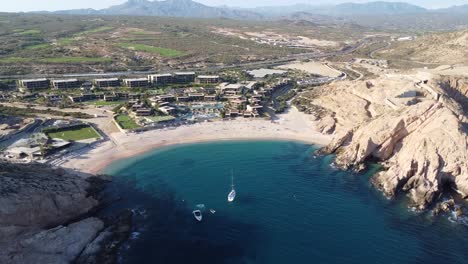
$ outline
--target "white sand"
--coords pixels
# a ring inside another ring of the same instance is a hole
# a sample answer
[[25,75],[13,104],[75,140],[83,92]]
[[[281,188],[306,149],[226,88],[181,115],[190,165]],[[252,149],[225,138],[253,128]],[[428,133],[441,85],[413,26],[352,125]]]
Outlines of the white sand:
[[341,75],[341,72],[330,67],[319,62],[307,62],[303,63],[299,62],[280,66],[276,67],[279,69],[291,69],[300,70],[308,73],[315,74],[328,77],[337,77]]
[[124,134],[119,132],[111,134],[112,141],[105,142],[93,149],[86,149],[62,163],[63,167],[69,168],[88,173],[98,173],[112,162],[146,152],[159,147],[177,144],[190,143],[209,141],[232,140],[292,140],[301,141],[312,144],[325,145],[330,142],[331,136],[323,135],[316,131],[314,123],[310,120],[310,116],[300,113],[296,108],[292,108],[288,113],[279,115],[279,120],[272,122],[267,120],[239,118],[235,120],[225,121],[207,122],[193,125],[161,130],[155,130],[137,134]]

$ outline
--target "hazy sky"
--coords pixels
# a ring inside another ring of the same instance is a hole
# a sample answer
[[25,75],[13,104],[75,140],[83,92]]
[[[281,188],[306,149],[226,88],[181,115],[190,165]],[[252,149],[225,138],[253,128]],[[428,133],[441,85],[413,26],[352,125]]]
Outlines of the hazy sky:
[[[0,0],[0,11],[7,12],[30,11],[46,10],[50,11],[67,9],[88,8],[101,9],[109,6],[126,2],[126,0]],[[242,7],[269,6],[272,5],[288,5],[296,3],[321,4],[329,4],[345,2],[368,2],[371,0],[288,0],[216,0],[197,0],[195,1],[214,6],[219,5],[224,5]],[[468,0],[407,0],[407,2],[430,8],[446,7],[456,5],[468,4]],[[390,2],[395,0],[386,0]],[[397,0],[403,2],[404,0]]]

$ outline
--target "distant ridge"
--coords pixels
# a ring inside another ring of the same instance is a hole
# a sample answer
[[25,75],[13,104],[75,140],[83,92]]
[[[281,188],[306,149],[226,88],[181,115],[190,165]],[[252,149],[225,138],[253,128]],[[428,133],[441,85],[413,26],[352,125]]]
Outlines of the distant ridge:
[[257,13],[245,10],[215,7],[207,6],[191,0],[171,0],[159,1],[137,0],[130,0],[120,5],[112,6],[108,8],[99,10],[89,9],[84,9],[66,10],[51,12],[38,12],[42,13],[71,14],[80,15],[121,15],[144,16],[180,17],[205,18],[217,18],[240,19],[261,19],[263,16]]
[[346,3],[340,4],[334,7],[329,12],[332,13],[351,15],[364,14],[362,15],[375,14],[386,14],[390,15],[395,14],[410,14],[427,12],[428,10],[422,7],[406,3],[400,2],[387,2],[380,1],[376,2],[372,2],[360,4],[356,3]]
[[336,5],[319,5],[297,4],[286,6],[269,6],[253,8],[214,7],[205,5],[191,0],[166,0],[160,1],[138,0],[129,0],[122,4],[99,10],[87,9],[66,10],[51,12],[34,12],[38,13],[47,13],[74,15],[117,15],[140,16],[178,17],[191,18],[219,18],[239,20],[290,20],[298,25],[305,25],[311,22],[310,27],[314,24],[333,24],[337,25],[352,24],[360,26],[385,29],[410,30],[445,30],[462,29],[468,27],[468,5],[457,6],[440,9],[427,9],[419,6],[401,2],[390,2],[380,1],[364,3],[344,3]]

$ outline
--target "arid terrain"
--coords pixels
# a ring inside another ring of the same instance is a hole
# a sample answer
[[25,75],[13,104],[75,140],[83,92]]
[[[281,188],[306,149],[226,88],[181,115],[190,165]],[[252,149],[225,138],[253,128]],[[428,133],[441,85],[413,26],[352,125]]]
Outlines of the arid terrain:
[[424,209],[431,205],[445,191],[454,189],[464,196],[468,195],[468,148],[466,104],[467,80],[463,77],[443,76],[415,72],[402,74],[388,74],[372,80],[336,83],[306,92],[295,99],[295,104],[302,110],[315,116],[323,133],[332,134],[334,138],[326,148],[322,149],[321,153],[337,153],[336,163],[340,168],[362,170],[365,166],[367,160],[381,160],[384,170],[374,177],[374,184],[387,195],[392,197],[401,192],[407,192],[415,208]]
[[[79,9],[72,16],[61,13],[0,13],[0,263],[116,263],[116,249],[129,237],[132,214],[128,211],[113,219],[97,219],[95,212],[106,205],[99,195],[108,177],[94,177],[110,164],[164,146],[199,142],[233,140],[293,140],[321,146],[317,154],[328,155],[339,169],[362,172],[376,164],[381,168],[371,178],[372,184],[388,198],[405,196],[415,211],[456,212],[457,217],[467,211],[463,201],[468,199],[468,31],[425,32],[414,24],[402,31],[402,21],[369,28],[351,23],[353,16],[345,18],[333,17],[333,23],[315,23],[305,19],[319,18],[306,13],[262,20],[192,17],[188,14],[178,18],[105,14],[95,10],[91,15],[83,15]],[[134,0],[120,7],[119,12],[127,15],[127,4],[148,4],[147,0]],[[249,10],[228,10],[231,16],[249,14]],[[421,18],[426,26],[425,18],[436,15],[428,11]],[[401,14],[397,16],[412,21],[410,15]],[[216,15],[224,9],[212,8]],[[138,8],[139,14],[145,14],[145,8]],[[249,70],[267,74],[251,74]],[[382,16],[387,22],[392,16]],[[101,79],[102,75],[113,78]]]
[[427,66],[431,68],[435,66],[447,64],[447,65],[466,64],[468,63],[468,31],[461,31],[446,33],[439,33],[429,34],[418,37],[414,40],[404,41],[395,41],[389,49],[383,50],[377,53],[375,57],[385,58],[391,60],[396,65],[403,65],[416,67]]

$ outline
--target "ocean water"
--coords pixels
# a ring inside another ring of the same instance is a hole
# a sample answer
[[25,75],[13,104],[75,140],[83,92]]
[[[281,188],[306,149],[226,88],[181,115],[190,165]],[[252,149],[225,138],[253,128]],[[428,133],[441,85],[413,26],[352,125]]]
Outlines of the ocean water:
[[[122,198],[102,214],[108,214],[124,208],[133,208],[135,225],[131,240],[121,249],[119,255],[121,263],[336,263],[435,263],[468,263],[468,234],[466,225],[451,222],[445,217],[434,217],[409,211],[405,206],[404,199],[388,200],[370,186],[369,177],[378,169],[374,167],[361,174],[339,171],[330,166],[333,157],[313,157],[315,147],[301,143],[280,141],[227,141],[176,146],[160,149],[134,158],[114,163],[104,171],[114,176],[114,181],[107,190],[107,195],[117,195]],[[227,195],[230,189],[232,169],[237,195],[235,202],[227,203]],[[204,204],[203,221],[198,223],[191,214],[198,204]],[[217,210],[213,215],[208,209]]]

